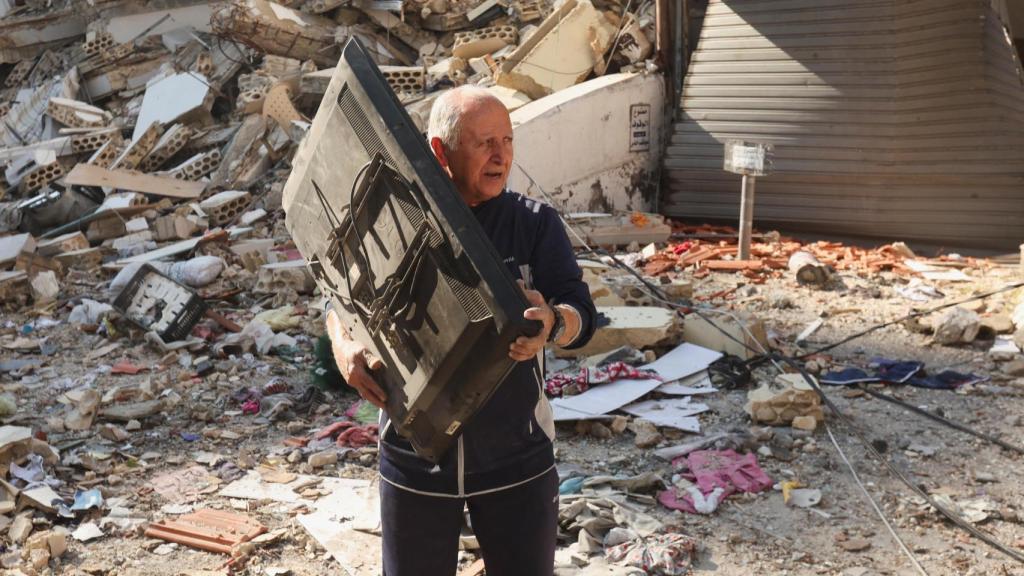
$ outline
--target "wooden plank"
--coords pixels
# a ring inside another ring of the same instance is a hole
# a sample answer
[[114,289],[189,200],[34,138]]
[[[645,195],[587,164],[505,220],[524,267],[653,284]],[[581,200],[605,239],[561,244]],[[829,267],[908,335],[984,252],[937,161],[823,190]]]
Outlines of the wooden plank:
[[74,185],[97,186],[132,191],[179,199],[197,199],[205,189],[206,183],[180,180],[172,178],[138,173],[122,170],[111,170],[98,166],[80,163],[65,177],[65,183]]

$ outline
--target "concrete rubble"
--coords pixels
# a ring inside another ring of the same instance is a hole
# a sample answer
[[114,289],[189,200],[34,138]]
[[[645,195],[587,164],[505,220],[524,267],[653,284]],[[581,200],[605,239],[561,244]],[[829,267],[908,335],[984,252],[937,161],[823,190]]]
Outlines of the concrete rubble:
[[[738,260],[735,229],[681,224],[655,213],[665,117],[665,83],[655,56],[655,4],[597,0],[284,1],[0,0],[0,174],[0,570],[12,574],[227,574],[215,565],[250,574],[379,573],[379,517],[375,517],[377,412],[340,382],[323,329],[324,298],[284,227],[281,197],[293,154],[316,113],[345,40],[356,37],[369,47],[386,79],[421,129],[437,96],[455,85],[476,84],[494,93],[511,111],[517,146],[509,187],[561,209],[598,311],[599,331],[586,347],[547,354],[545,376],[573,384],[552,399],[561,497],[556,575],[642,574],[623,556],[668,551],[710,573],[887,573],[900,557],[870,515],[824,435],[841,422],[823,400],[823,394],[872,433],[872,446],[912,473],[920,486],[1020,548],[1020,480],[998,450],[962,442],[941,428],[908,428],[908,414],[873,398],[876,391],[1012,439],[1024,418],[1014,399],[1024,388],[1024,290],[986,295],[1022,272],[980,257],[912,250],[900,242],[874,248],[757,232],[749,260]],[[999,573],[999,561],[911,496],[884,494],[884,507],[934,566],[956,566],[958,573]],[[713,463],[738,455],[779,484],[770,490],[730,495],[722,485],[707,489],[685,464],[694,453]],[[477,539],[466,525],[458,560],[466,575],[484,571]],[[813,380],[765,359],[766,352],[798,358]],[[851,333],[910,315],[860,340],[824,350]],[[911,360],[926,364],[897,379],[877,366],[900,366]],[[665,505],[668,493],[691,499],[695,514]],[[202,531],[205,522],[231,534],[227,546]],[[888,481],[879,470],[861,471],[879,493]],[[825,383],[852,370],[851,385]],[[581,125],[603,137],[576,138]]]

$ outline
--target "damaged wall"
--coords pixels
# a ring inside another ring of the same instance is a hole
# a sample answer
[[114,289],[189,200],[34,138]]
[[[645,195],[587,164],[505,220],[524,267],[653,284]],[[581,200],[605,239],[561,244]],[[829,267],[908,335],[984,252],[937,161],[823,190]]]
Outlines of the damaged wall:
[[509,178],[509,188],[537,198],[544,198],[538,186],[550,195],[566,211],[651,210],[662,139],[660,134],[664,105],[664,80],[660,74],[621,73],[607,75],[569,88],[530,103],[512,112],[515,141],[515,164]]
[[789,0],[784,11],[774,3],[733,0],[712,0],[684,85],[681,120],[675,125],[665,162],[667,177],[662,210],[669,216],[736,221],[739,211],[740,177],[722,171],[723,142],[734,138],[771,143],[775,146],[774,174],[758,179],[754,226],[776,226],[796,230],[980,246],[1017,247],[1024,224],[1024,101],[1020,66],[997,13],[987,1],[928,0],[872,3],[869,7],[851,0]]

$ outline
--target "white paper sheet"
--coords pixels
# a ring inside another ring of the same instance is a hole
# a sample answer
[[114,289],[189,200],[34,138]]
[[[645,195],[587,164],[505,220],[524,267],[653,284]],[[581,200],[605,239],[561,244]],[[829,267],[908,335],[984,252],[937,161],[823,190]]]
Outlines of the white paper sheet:
[[700,433],[700,423],[696,415],[705,412],[710,408],[704,404],[691,402],[690,397],[684,398],[670,398],[655,400],[648,400],[628,405],[621,409],[626,412],[637,417],[647,420],[658,426],[664,426],[671,427],[694,433]]
[[621,380],[597,386],[579,395],[556,399],[551,402],[555,420],[560,421],[585,419],[589,417],[600,416],[629,404],[661,386],[665,382],[675,381],[706,369],[709,364],[720,357],[722,353],[685,342],[657,360],[641,368],[655,371],[662,377],[661,381],[653,379]]
[[714,388],[706,371],[701,371],[676,381],[667,382],[658,387],[655,391],[663,394],[685,396],[716,393],[718,390]]

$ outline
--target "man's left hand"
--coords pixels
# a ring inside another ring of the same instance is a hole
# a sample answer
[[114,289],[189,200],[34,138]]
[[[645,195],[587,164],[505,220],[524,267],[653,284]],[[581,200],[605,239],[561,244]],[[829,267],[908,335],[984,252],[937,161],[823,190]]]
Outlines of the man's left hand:
[[554,322],[554,313],[549,305],[545,301],[543,295],[535,290],[526,289],[524,282],[520,279],[518,283],[523,290],[531,306],[524,313],[524,318],[542,322],[542,328],[536,336],[530,337],[522,336],[518,338],[510,345],[509,356],[516,361],[526,361],[536,356],[544,347]]

